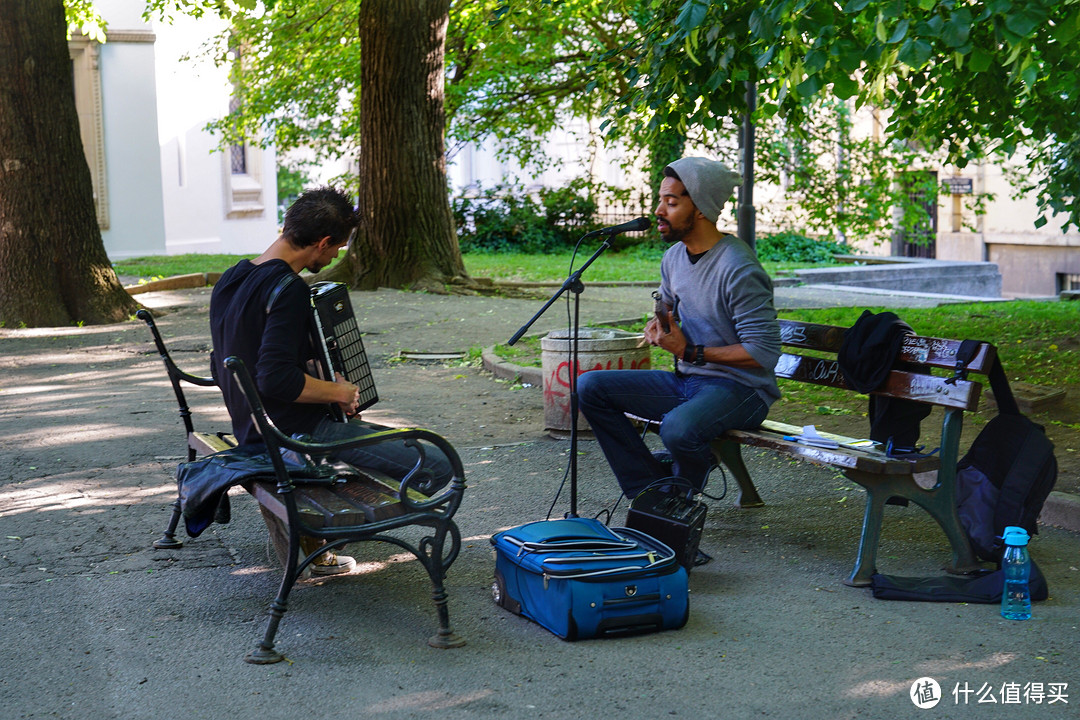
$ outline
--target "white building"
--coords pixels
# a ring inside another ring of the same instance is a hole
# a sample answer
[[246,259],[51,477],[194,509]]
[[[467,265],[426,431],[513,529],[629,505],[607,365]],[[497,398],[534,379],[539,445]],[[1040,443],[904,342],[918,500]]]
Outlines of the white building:
[[99,221],[107,254],[112,260],[146,255],[188,253],[257,253],[277,237],[275,152],[242,146],[231,152],[214,152],[218,141],[203,129],[207,122],[227,114],[231,92],[226,71],[206,63],[181,62],[181,56],[195,51],[223,27],[215,18],[194,19],[179,15],[175,24],[149,24],[140,17],[145,4],[139,0],[97,0],[94,5],[109,24],[104,45],[77,34],[70,43],[83,143],[93,179]]

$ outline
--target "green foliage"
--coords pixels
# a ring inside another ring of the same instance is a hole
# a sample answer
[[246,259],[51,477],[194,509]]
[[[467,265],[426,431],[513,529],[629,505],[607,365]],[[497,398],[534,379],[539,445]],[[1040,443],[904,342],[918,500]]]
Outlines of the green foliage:
[[[832,98],[805,102],[807,114],[815,118],[813,123],[793,128],[781,117],[768,118],[762,123],[757,148],[758,178],[783,188],[785,203],[772,204],[763,209],[763,215],[778,225],[804,230],[817,235],[836,235],[857,240],[871,240],[877,244],[888,242],[898,230],[910,241],[920,238],[933,239],[927,205],[935,202],[938,191],[930,174],[910,171],[926,164],[926,155],[910,148],[907,144],[853,136],[850,103]],[[978,213],[981,209],[985,193],[968,197]]]
[[783,116],[792,130],[809,126],[807,99],[824,96],[855,100],[856,107],[871,106],[889,110],[888,138],[945,150],[948,162],[961,167],[997,148],[1008,155],[1025,145],[1039,175],[1034,184],[1043,213],[1065,213],[1070,224],[1080,227],[1080,172],[1058,172],[1075,157],[1080,135],[1080,17],[1075,0],[1033,0],[1024,3],[992,2],[849,0],[841,4],[770,0],[747,2],[649,0],[651,16],[633,50],[604,60],[634,84],[629,94],[610,99],[606,107],[620,122],[639,125],[655,133],[698,126],[716,129],[724,119],[746,114],[746,85],[757,87],[757,120]]
[[834,254],[845,254],[851,251],[850,247],[843,243],[825,240],[818,240],[793,232],[784,232],[758,237],[756,241],[756,251],[760,261],[821,263],[832,262]]
[[504,184],[480,190],[474,195],[451,199],[451,207],[457,228],[459,245],[463,252],[507,253],[512,252],[531,254],[545,253],[572,246],[581,235],[595,228],[596,200],[588,194],[581,194],[582,183],[574,182],[560,189],[541,189],[535,198],[522,187]]
[[68,30],[67,34],[70,41],[73,31],[78,31],[98,42],[106,42],[105,34],[107,27],[107,23],[93,5],[93,0],[64,0],[65,13]]
[[293,166],[279,163],[276,174],[278,206],[278,223],[283,222],[285,212],[299,196],[310,184],[311,180],[306,171],[306,164],[301,163]]

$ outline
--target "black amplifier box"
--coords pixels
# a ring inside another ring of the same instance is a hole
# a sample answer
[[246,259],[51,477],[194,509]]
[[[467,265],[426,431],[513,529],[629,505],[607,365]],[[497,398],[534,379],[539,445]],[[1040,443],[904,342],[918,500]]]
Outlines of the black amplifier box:
[[660,489],[649,489],[637,496],[632,503],[626,519],[626,526],[645,533],[659,540],[673,549],[679,562],[689,571],[694,566],[707,512],[707,506],[682,494],[666,492]]

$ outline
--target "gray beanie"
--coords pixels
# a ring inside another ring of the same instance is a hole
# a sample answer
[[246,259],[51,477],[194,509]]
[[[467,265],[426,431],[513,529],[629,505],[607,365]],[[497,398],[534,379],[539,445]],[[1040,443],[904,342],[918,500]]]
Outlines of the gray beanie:
[[666,166],[665,171],[670,170],[676,173],[684,185],[696,208],[711,222],[715,224],[723,207],[731,197],[735,187],[741,183],[741,176],[731,170],[722,162],[700,157],[684,157]]

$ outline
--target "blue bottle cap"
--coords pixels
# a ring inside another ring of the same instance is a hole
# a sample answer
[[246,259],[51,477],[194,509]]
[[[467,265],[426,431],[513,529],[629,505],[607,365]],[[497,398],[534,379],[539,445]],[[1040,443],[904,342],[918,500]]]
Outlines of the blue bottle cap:
[[1026,546],[1029,540],[1029,536],[1027,532],[1024,528],[1015,526],[1009,526],[1005,528],[1003,538],[1005,544],[1013,546]]

